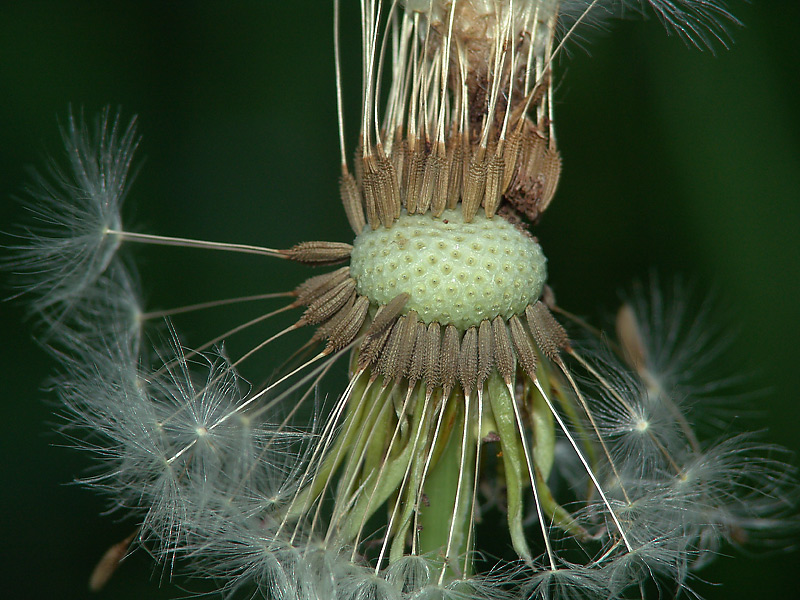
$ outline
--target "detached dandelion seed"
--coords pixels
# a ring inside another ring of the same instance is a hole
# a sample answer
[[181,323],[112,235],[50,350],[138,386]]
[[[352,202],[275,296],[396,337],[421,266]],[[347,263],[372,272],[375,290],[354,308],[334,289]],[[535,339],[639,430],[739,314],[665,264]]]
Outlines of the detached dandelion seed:
[[[61,363],[56,389],[67,411],[66,435],[97,456],[103,468],[83,482],[109,495],[113,507],[137,518],[137,531],[103,558],[90,585],[101,588],[129,545],[147,548],[171,578],[183,572],[217,581],[226,596],[357,600],[618,598],[643,596],[652,584],[676,595],[691,588],[693,573],[725,544],[773,534],[793,511],[797,486],[779,451],[744,434],[703,440],[676,392],[692,393],[685,376],[703,337],[693,325],[685,336],[670,335],[685,323],[682,312],[663,314],[657,294],[623,305],[616,321],[617,339],[608,346],[587,339],[549,289],[546,252],[532,232],[555,198],[563,167],[555,131],[555,89],[565,48],[575,31],[609,13],[645,8],[691,44],[702,46],[725,40],[725,25],[736,22],[720,1],[364,0],[361,4],[362,89],[347,90],[342,77],[339,1],[333,3],[342,203],[354,237],[351,241],[303,241],[288,249],[130,232],[119,215],[136,143],[135,128],[104,112],[93,132],[71,116],[66,135],[72,173],[55,172],[55,185],[40,179],[30,205],[47,228],[27,229],[9,264],[21,274],[33,307],[51,327],[53,354]],[[150,311],[136,292],[138,277],[120,254],[142,244],[254,255],[317,267],[321,272],[290,288]],[[264,310],[193,349],[185,346],[177,331],[186,320],[247,303],[264,303]],[[274,351],[276,340],[303,336],[278,373],[252,387],[239,372]],[[294,315],[289,327],[275,327],[249,350],[232,356],[222,344],[285,313]],[[344,98],[361,95],[358,147],[348,150],[345,140]],[[349,369],[343,392],[322,400],[337,362]],[[502,514],[489,547],[479,523],[494,502]],[[166,320],[167,342],[153,344],[144,327]],[[488,556],[500,543],[506,557]]]

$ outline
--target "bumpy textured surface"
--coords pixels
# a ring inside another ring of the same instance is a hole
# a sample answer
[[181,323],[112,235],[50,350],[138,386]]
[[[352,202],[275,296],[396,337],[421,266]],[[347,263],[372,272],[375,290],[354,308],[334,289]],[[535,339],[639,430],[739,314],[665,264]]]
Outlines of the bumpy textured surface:
[[415,310],[426,324],[436,320],[442,324],[452,324],[462,331],[487,319],[502,315],[505,319],[524,311],[525,307],[540,296],[546,280],[546,260],[539,245],[499,216],[489,219],[479,213],[469,224],[463,221],[461,209],[445,210],[441,218],[433,218],[430,213],[423,215],[402,215],[391,228],[365,229],[355,240],[351,258],[351,274],[356,279],[358,292],[368,297],[373,304],[385,304],[403,291],[411,295],[404,311]]

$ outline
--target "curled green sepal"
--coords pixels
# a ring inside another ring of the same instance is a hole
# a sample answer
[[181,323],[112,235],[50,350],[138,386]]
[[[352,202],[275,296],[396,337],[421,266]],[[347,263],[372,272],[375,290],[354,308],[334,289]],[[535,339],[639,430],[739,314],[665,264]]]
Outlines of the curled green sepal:
[[[543,511],[550,519],[553,524],[583,540],[588,539],[589,534],[572,516],[567,510],[557,503],[547,483],[554,461],[555,439],[555,425],[553,416],[544,399],[535,387],[529,386],[528,407],[533,435],[533,443],[532,450],[534,466],[534,475],[540,504]],[[540,366],[538,374],[540,383],[545,390],[549,389],[549,379],[546,375],[542,378],[542,373],[545,369]]]
[[[383,460],[368,471],[364,471],[366,477],[356,493],[356,498],[343,522],[340,532],[342,539],[349,541],[354,539],[369,518],[391,495],[397,491],[409,468],[411,462],[417,458],[414,452],[414,445],[407,436],[399,436],[390,455],[385,455]],[[410,430],[416,434],[410,437],[415,440],[420,427],[424,424],[423,410],[414,410]],[[387,439],[377,436],[369,436],[368,446],[375,446],[383,453],[387,452]],[[423,403],[416,403],[420,409]],[[398,429],[404,429],[398,425]]]
[[524,535],[523,525],[524,511],[523,487],[526,483],[527,473],[525,466],[525,455],[515,416],[515,411],[505,383],[496,371],[487,380],[489,401],[500,440],[505,475],[509,531],[514,549],[521,558],[528,562],[533,559]]

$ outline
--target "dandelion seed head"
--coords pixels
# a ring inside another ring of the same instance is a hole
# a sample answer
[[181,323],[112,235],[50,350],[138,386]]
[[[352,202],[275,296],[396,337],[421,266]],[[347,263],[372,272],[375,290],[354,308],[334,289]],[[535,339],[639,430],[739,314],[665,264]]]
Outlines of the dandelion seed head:
[[[68,313],[47,311],[41,314],[44,325],[42,338],[54,354],[77,356],[90,348],[96,351],[104,350],[110,345],[128,344],[130,356],[138,356],[143,349],[142,341],[146,330],[145,323],[141,318],[143,309],[136,279],[127,269],[115,264],[99,277],[93,286],[87,289],[79,302],[74,303]],[[148,330],[156,333],[154,326]]]
[[[286,250],[123,232],[118,218],[136,134],[104,116],[93,138],[82,126],[69,129],[73,172],[38,194],[58,233],[30,235],[22,270],[40,268],[61,243],[66,249],[61,278],[31,280],[29,292],[50,286],[56,291],[40,301],[64,372],[56,383],[70,422],[67,435],[89,430],[82,447],[96,454],[101,466],[83,482],[110,495],[114,508],[132,513],[140,524],[136,539],[174,575],[185,564],[195,576],[220,580],[223,594],[285,599],[430,600],[616,598],[629,596],[652,580],[673,594],[687,588],[693,572],[728,540],[778,529],[796,486],[787,467],[741,437],[707,443],[697,437],[683,396],[695,395],[678,363],[703,373],[707,359],[701,327],[677,336],[684,318],[664,327],[656,309],[629,305],[619,313],[616,340],[603,347],[583,345],[561,323],[567,317],[546,285],[546,259],[527,227],[538,224],[555,197],[562,168],[555,132],[554,74],[571,14],[575,24],[593,19],[587,10],[631,7],[635,2],[471,1],[362,2],[362,114],[357,151],[347,157],[341,104],[341,195],[355,243],[306,241]],[[192,350],[182,344],[170,323],[170,342],[158,348],[142,333],[147,320],[218,308],[253,298],[212,301],[156,312],[141,309],[133,275],[116,256],[119,240],[240,252],[303,263],[323,270],[291,290],[260,297],[284,303]],[[725,14],[722,3],[650,0],[645,4],[689,41],[706,41]],[[238,375],[240,366],[278,339],[307,333],[283,369],[251,386]],[[295,321],[236,358],[207,350],[278,313],[297,310]],[[348,364],[345,391],[323,401],[322,381],[340,360]],[[487,537],[513,559],[496,561],[482,554]],[[477,526],[499,511],[502,526]],[[337,31],[337,89],[342,96]],[[665,334],[661,348],[650,339]]]
[[337,574],[337,593],[345,600],[403,600],[402,592],[370,568],[353,565],[343,566],[341,572]]
[[416,555],[408,555],[400,558],[389,565],[386,570],[384,575],[387,581],[398,590],[404,593],[414,593],[422,589],[428,585],[434,577],[436,569],[436,564],[429,557]]
[[732,324],[727,308],[714,293],[701,298],[692,286],[678,279],[668,282],[662,282],[654,275],[650,281],[636,284],[631,292],[625,295],[625,302],[617,314],[615,325],[626,362],[640,376],[652,406],[667,410],[672,416],[683,415],[699,433],[716,435],[729,429],[730,423],[748,410],[745,401],[759,395],[752,391],[752,377],[747,368],[731,351],[737,342],[736,329]]
[[521,596],[527,600],[578,600],[590,598],[610,597],[608,582],[598,570],[588,568],[575,564],[567,564],[557,569],[543,568],[527,577],[522,589]]
[[[668,447],[670,453],[683,452],[681,448],[688,444],[666,398],[653,394],[627,372],[618,361],[606,360],[598,352],[595,359],[605,378],[604,385],[593,385],[593,411],[601,435],[606,439],[613,456],[618,463],[634,470],[634,474],[640,477],[650,477],[656,472],[668,468],[669,456],[665,451]],[[635,462],[626,460],[630,456],[639,457]]]

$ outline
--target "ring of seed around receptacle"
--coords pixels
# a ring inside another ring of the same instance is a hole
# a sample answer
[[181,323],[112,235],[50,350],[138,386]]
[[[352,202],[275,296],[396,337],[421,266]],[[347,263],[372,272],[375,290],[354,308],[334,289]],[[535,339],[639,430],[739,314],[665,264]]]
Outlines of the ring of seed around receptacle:
[[546,260],[539,245],[531,238],[500,217],[489,219],[479,213],[469,224],[463,221],[461,209],[447,210],[439,219],[429,215],[402,215],[391,228],[365,229],[355,240],[351,258],[351,275],[356,279],[358,292],[377,305],[386,304],[399,294],[405,292],[411,295],[404,312],[415,310],[424,323],[436,321],[443,325],[452,324],[462,331],[499,315],[507,318],[523,312],[526,306],[539,298],[546,280]]

